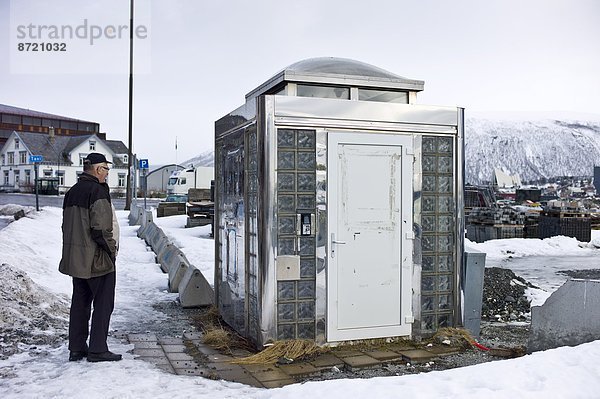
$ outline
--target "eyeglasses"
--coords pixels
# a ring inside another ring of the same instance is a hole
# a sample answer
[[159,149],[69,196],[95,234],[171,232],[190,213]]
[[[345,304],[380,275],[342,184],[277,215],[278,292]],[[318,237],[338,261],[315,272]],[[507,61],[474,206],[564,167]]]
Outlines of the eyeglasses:
[[109,170],[110,172],[110,168],[104,166],[100,166],[101,169],[103,169],[108,172]]

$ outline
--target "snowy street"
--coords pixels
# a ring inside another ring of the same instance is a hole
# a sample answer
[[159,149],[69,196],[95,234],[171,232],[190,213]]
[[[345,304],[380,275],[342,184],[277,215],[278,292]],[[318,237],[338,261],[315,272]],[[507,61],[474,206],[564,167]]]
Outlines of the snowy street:
[[[117,261],[117,289],[115,309],[111,322],[110,350],[123,354],[122,362],[108,363],[68,362],[66,331],[71,280],[58,272],[61,249],[61,208],[46,207],[0,229],[0,269],[3,274],[0,284],[0,398],[134,398],[143,397],[166,398],[352,398],[384,398],[401,397],[436,398],[600,398],[600,341],[536,353],[519,358],[492,362],[463,368],[404,376],[366,379],[344,379],[296,384],[276,389],[261,389],[230,382],[169,374],[148,363],[134,359],[131,346],[123,337],[127,334],[146,331],[167,318],[153,305],[175,301],[177,294],[167,293],[167,278],[154,261],[154,255],[136,235],[138,226],[128,226],[127,211],[118,211],[121,234],[121,246]],[[481,244],[469,243],[467,247],[488,253],[487,265],[510,268],[544,290],[530,294],[538,304],[542,303],[567,277],[556,275],[555,271],[573,267],[564,263],[565,257],[575,257],[581,268],[598,268],[599,249],[566,237],[556,237],[545,240],[512,239],[491,241]],[[214,252],[209,234],[210,226],[183,230],[182,217],[167,217],[156,221],[212,284]],[[16,326],[27,326],[30,334],[16,347],[8,341]],[[596,243],[600,238],[595,230],[592,238]],[[45,314],[43,324],[36,320]]]

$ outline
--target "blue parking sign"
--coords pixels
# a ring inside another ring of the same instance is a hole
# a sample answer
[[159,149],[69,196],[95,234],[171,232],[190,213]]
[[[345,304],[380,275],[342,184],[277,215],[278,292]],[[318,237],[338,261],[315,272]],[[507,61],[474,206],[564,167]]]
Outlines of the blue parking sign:
[[142,169],[148,169],[149,167],[149,163],[148,159],[140,159],[139,162],[139,168]]

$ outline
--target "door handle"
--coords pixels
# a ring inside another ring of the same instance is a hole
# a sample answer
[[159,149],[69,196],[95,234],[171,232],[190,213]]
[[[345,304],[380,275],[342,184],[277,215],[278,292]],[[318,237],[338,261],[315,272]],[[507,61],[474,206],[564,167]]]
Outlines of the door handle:
[[335,245],[343,245],[347,243],[344,241],[336,240],[335,237],[335,233],[331,233],[331,256],[332,258],[335,257]]

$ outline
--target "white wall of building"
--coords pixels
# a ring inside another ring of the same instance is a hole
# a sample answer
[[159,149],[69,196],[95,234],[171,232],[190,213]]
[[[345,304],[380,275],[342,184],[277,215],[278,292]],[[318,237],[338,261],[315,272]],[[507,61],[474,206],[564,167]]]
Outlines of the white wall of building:
[[[13,133],[0,151],[0,189],[4,191],[26,191],[33,186],[35,177],[34,164],[29,162],[30,155],[39,155],[32,154],[23,142]],[[83,170],[83,159],[91,152],[103,153],[109,161],[113,162],[117,157],[122,161],[127,161],[127,154],[114,154],[110,148],[100,139],[94,135],[73,149],[68,156],[73,165],[59,165],[49,162],[43,162],[38,166],[39,177],[59,177],[61,181],[60,188],[61,193],[66,191],[77,182],[77,177]],[[112,192],[125,191],[127,182],[127,167],[117,168],[113,164],[107,180],[108,184]]]

